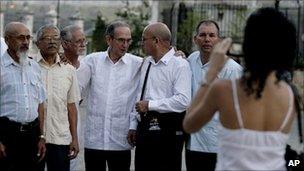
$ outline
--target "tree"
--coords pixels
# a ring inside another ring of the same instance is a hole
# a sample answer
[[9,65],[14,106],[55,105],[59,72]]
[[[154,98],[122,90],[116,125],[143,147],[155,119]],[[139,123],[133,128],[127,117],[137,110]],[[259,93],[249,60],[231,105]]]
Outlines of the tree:
[[177,45],[176,43],[177,49],[178,49],[183,51],[186,55],[187,56],[192,52],[192,48],[193,44],[192,38],[194,34],[193,33],[195,32],[195,28],[200,19],[200,18],[196,13],[192,11],[188,11],[187,13],[186,11],[186,16],[184,16],[183,20],[179,21],[182,23],[179,23],[177,37]]
[[139,7],[130,7],[128,1],[125,1],[125,7],[117,12],[116,13],[117,16],[129,24],[131,28],[133,43],[131,44],[129,48],[129,52],[136,54],[141,56],[142,54],[140,45],[142,32],[144,28],[148,25],[148,20],[150,16],[147,11],[149,6],[148,2],[144,1],[143,0],[143,5]]
[[104,35],[106,28],[106,22],[102,17],[101,15],[98,15],[97,18],[94,31],[93,30],[92,39],[92,50],[93,52],[100,51],[105,51],[107,47],[107,44],[105,40]]

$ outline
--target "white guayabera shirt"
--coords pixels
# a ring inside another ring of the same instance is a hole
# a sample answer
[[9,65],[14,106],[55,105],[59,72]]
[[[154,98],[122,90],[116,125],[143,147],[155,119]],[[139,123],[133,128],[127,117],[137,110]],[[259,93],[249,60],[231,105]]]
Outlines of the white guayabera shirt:
[[142,64],[142,58],[136,56],[128,53],[123,56],[114,64],[109,57],[107,51],[103,52],[99,52],[88,55],[81,62],[80,67],[77,71],[77,77],[78,77],[81,94],[87,89],[87,111],[84,148],[103,150],[128,150],[132,148],[127,141],[127,136],[129,129],[136,129],[137,123],[136,118],[131,116],[131,112],[135,104],[135,98],[138,91],[140,68]]

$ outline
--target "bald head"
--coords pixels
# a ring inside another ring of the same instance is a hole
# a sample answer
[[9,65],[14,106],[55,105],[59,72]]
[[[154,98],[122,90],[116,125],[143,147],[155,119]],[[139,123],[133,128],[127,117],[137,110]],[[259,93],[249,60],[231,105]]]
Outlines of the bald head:
[[144,30],[144,31],[151,32],[149,33],[156,37],[163,41],[170,42],[171,42],[171,33],[168,27],[164,23],[158,22],[156,23],[154,23],[147,26]]
[[4,32],[4,36],[12,35],[16,35],[23,31],[28,31],[29,33],[29,30],[26,25],[20,22],[12,22],[8,23],[5,27]]

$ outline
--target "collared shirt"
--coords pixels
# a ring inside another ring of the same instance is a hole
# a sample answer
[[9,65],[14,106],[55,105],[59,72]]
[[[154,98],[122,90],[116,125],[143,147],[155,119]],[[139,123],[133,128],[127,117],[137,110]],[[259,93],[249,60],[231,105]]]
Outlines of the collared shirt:
[[7,49],[7,46],[5,42],[4,38],[1,37],[0,46],[0,57],[3,56]]
[[135,104],[135,100],[138,90],[140,68],[142,64],[142,58],[127,53],[123,56],[115,63],[112,62],[108,55],[108,51],[90,54],[81,61],[80,67],[77,72],[81,92],[83,93],[85,88],[88,88],[87,107],[85,138],[85,147],[87,148],[103,150],[127,150],[132,148],[127,141],[127,136],[129,129],[136,129],[136,119],[131,121],[130,114]]
[[[169,51],[156,63],[152,57],[147,57],[143,65],[141,72],[141,79],[140,84],[142,89],[143,84],[147,69],[150,62],[151,62],[151,66],[147,80],[144,97],[143,99],[149,101],[148,108],[149,106],[149,111],[156,111],[161,113],[174,112],[181,112],[185,111],[189,104],[191,100],[191,72],[190,67],[187,61],[183,58],[174,56],[175,52],[173,48]],[[138,99],[139,99],[139,94]]]
[[[194,151],[207,152],[216,153],[218,148],[217,145],[217,140],[219,119],[218,111],[211,120],[202,128],[198,132],[191,134],[190,140],[187,144],[187,149]],[[210,64],[208,62],[203,65],[201,61],[200,52],[195,50],[187,59],[189,62],[192,72],[192,97],[194,97],[200,87],[202,79],[207,73]],[[232,59],[228,59],[225,65],[221,71],[218,75],[218,78],[226,79],[230,79],[239,78],[242,74],[242,67]]]
[[26,123],[30,122],[34,120],[38,117],[38,105],[45,100],[45,91],[43,85],[41,81],[41,71],[39,66],[33,59],[28,59],[23,67],[19,64],[15,62],[11,56],[6,52],[0,59],[0,76],[0,91],[1,95],[0,106],[0,117],[8,117],[10,120],[22,123]]
[[36,59],[41,67],[42,71],[42,76],[43,84],[45,85],[47,94],[47,99],[45,107],[45,129],[46,142],[48,143],[60,145],[66,145],[70,144],[71,140],[71,136],[69,126],[67,103],[76,103],[80,100],[79,89],[76,74],[75,68],[69,64],[66,65],[60,62],[59,56],[57,56],[56,61],[52,66],[49,66],[43,58],[40,53],[38,53]]

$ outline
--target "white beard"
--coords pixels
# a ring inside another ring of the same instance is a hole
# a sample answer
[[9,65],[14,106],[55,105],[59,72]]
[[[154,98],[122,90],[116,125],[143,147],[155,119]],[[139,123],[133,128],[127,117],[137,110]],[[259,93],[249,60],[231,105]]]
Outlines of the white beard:
[[17,53],[19,57],[19,61],[21,66],[24,67],[26,64],[28,56],[28,51],[19,52],[21,51],[17,52]]

